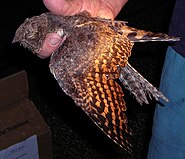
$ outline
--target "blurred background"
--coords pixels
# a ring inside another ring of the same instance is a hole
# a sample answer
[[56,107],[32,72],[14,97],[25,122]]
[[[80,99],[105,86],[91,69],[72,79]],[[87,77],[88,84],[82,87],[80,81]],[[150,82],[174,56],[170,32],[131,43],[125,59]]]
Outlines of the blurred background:
[[[26,18],[41,14],[42,13],[47,11],[42,1],[43,0],[31,0],[33,1],[23,0],[16,1],[14,0],[1,0],[0,11],[0,78],[4,77],[24,69],[27,72],[28,76],[30,99],[34,102],[39,111],[49,126],[51,130],[54,159],[137,159],[145,159],[147,152],[149,140],[151,135],[152,121],[155,105],[155,101],[151,101],[149,105],[140,106],[131,95],[125,90],[128,113],[130,127],[134,130],[133,141],[134,154],[129,154],[123,151],[101,132],[101,131],[86,115],[80,108],[76,107],[72,100],[62,92],[57,83],[49,71],[49,59],[42,60],[37,57],[22,47],[17,44],[11,44],[15,32],[17,28]],[[127,21],[129,26],[156,32],[162,32],[167,33],[170,20],[175,0],[154,0],[130,0],[115,19]],[[148,42],[146,43],[138,43],[134,45],[130,62],[144,77],[157,87],[159,87],[159,81],[166,49],[169,43],[163,42]]]

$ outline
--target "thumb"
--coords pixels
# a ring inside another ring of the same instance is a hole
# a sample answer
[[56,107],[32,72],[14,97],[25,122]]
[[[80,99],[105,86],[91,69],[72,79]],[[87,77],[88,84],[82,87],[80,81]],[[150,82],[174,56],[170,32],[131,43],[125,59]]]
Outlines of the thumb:
[[41,58],[46,58],[48,57],[59,48],[59,45],[60,47],[65,39],[66,38],[60,38],[62,37],[55,33],[49,33],[44,41],[42,48],[40,50],[37,55],[38,56]]

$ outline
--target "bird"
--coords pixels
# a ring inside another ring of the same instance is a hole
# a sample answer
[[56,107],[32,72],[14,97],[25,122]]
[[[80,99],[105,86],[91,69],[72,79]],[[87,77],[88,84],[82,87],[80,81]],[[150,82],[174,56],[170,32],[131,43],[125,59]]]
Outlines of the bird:
[[[175,37],[162,33],[156,33],[149,31],[137,29],[127,25],[127,22],[123,21],[106,19],[98,17],[93,17],[86,11],[70,16],[66,16],[56,15],[50,12],[45,12],[40,15],[27,18],[17,29],[12,43],[18,42],[32,52],[36,54],[41,50],[44,40],[49,33],[57,33],[63,40],[62,44],[54,51],[50,57],[49,67],[51,72],[61,88],[66,94],[72,98],[76,105],[80,107],[105,134],[122,148],[128,152],[132,152],[132,145],[129,140],[132,135],[132,131],[128,126],[128,120],[126,114],[127,107],[124,98],[124,93],[121,84],[126,89],[130,91],[138,103],[142,104],[144,103],[149,104],[148,97],[153,98],[157,101],[161,99],[168,103],[168,99],[155,87],[149,82],[135,69],[131,65],[128,60],[131,55],[132,48],[135,42],[160,41],[179,41],[180,37]],[[118,79],[121,83],[117,82]]]

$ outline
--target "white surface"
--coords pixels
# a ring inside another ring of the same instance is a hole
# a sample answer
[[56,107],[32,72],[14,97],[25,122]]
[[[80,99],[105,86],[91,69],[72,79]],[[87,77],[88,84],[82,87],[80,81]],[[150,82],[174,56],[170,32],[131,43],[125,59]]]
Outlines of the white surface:
[[38,149],[37,136],[35,135],[32,136],[23,141],[9,147],[5,149],[0,151],[0,159],[39,159]]

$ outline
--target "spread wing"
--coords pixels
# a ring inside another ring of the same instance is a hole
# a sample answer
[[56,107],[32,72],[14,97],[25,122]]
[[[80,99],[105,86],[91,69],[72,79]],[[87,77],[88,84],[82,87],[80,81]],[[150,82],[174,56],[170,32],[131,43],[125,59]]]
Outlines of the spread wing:
[[[80,106],[83,110],[103,132],[116,143],[122,147],[129,152],[131,152],[131,145],[129,141],[130,131],[127,125],[127,118],[125,114],[126,108],[126,104],[123,99],[124,95],[121,88],[114,80],[120,77],[119,69],[126,66],[128,62],[128,57],[130,56],[132,47],[133,44],[125,37],[123,37],[113,31],[100,28],[97,33],[96,43],[94,47],[96,49],[87,48],[85,54],[80,53],[79,60],[84,64],[78,63],[72,72],[65,70],[62,65],[66,64],[66,69],[68,65],[65,60],[61,62],[61,51],[52,55],[51,60],[50,67],[51,71],[55,76],[60,86],[74,101],[76,105]],[[94,57],[89,65],[87,61],[81,61],[82,55],[86,56],[90,55]],[[79,54],[78,50],[76,50],[76,54]]]
[[75,86],[76,90],[76,94],[73,99],[77,105],[81,107],[85,112],[104,133],[116,143],[122,147],[129,152],[131,152],[131,145],[129,141],[129,137],[131,133],[127,125],[127,118],[125,114],[126,109],[126,104],[123,99],[124,95],[120,86],[116,83],[115,79],[119,78],[119,67],[124,67],[127,63],[127,59],[130,54],[131,49],[133,45],[126,39],[117,39],[115,36],[115,43],[105,42],[106,46],[103,45],[99,50],[99,56],[95,60],[92,68],[86,73],[84,77],[74,81]]
[[113,79],[107,80],[107,77],[104,75],[100,75],[97,73],[92,72],[88,74],[87,78],[82,81],[79,81],[75,83],[75,85],[78,90],[79,95],[78,98],[75,98],[75,103],[83,109],[83,110],[104,133],[116,143],[122,147],[126,150],[130,152],[131,150],[131,145],[129,141],[130,131],[128,127],[127,126],[127,118],[125,114],[126,108],[126,104],[123,98],[124,95],[121,89],[121,88]]

